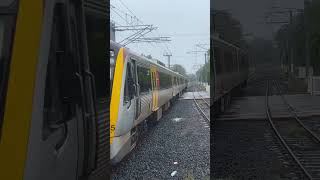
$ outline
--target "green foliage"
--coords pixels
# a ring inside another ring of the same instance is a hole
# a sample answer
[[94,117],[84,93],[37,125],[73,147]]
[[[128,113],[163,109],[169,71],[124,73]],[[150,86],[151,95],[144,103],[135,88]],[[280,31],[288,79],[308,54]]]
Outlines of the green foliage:
[[[320,25],[319,21],[320,17],[320,1],[316,0],[311,3],[309,8],[302,13],[294,15],[293,20],[291,25],[285,25],[280,28],[277,33],[275,38],[281,50],[285,54],[289,54],[289,50],[286,46],[287,41],[289,41],[290,46],[293,46],[294,58],[294,63],[299,66],[306,64],[305,54],[306,50],[305,46],[306,38],[306,29],[305,24],[307,24],[309,30],[310,44],[309,43],[310,48],[310,52],[311,64],[314,68],[315,74],[320,74]],[[305,15],[306,17],[306,23],[305,20]]]
[[289,136],[294,137],[302,137],[300,136],[304,135],[305,131],[302,127],[298,126],[291,126],[287,128],[289,129],[288,130]]
[[215,10],[211,17],[213,22],[213,26],[211,26],[211,32],[214,32],[218,34],[220,38],[224,40],[241,48],[246,49],[248,45],[247,40],[246,42],[245,36],[251,35],[251,33],[244,33],[243,31],[243,27],[239,20],[234,16],[232,16],[229,12],[221,10]]
[[229,42],[238,46],[240,46],[241,42],[243,38],[242,36],[243,32],[241,23],[237,19],[227,12],[220,11],[216,11],[216,13],[213,17],[214,26],[212,27],[216,28],[213,30],[218,33],[221,37],[223,39]]
[[185,175],[184,180],[195,180],[195,179],[193,175],[192,171],[188,170],[186,176]]
[[201,81],[201,82],[205,82],[210,83],[210,62],[208,62],[200,68],[196,73],[196,75],[197,79]]
[[183,66],[178,64],[174,64],[171,68],[172,70],[177,72],[183,75],[186,75],[186,71],[184,67]]

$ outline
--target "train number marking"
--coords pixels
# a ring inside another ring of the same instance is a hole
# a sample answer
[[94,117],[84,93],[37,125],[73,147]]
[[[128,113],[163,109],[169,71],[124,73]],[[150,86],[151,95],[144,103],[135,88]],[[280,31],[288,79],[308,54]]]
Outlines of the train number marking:
[[109,130],[114,131],[115,131],[115,125],[111,125],[111,129]]

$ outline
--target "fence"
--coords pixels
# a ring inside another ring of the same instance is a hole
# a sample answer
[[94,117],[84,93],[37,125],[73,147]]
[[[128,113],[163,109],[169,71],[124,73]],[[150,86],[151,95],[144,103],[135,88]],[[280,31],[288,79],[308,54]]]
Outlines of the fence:
[[313,95],[320,95],[320,76],[311,76],[308,81],[308,92]]

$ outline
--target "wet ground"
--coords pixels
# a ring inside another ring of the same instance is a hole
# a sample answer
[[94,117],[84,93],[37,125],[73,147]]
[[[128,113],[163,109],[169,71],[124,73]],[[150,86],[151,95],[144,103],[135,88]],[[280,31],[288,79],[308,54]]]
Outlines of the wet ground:
[[200,91],[196,92],[188,92],[184,93],[181,97],[181,99],[186,99],[187,101],[187,99],[191,100],[195,98],[198,99],[202,99],[200,98],[206,99],[210,99],[210,93],[209,93],[206,91]]
[[[226,120],[215,121],[212,130],[212,137],[213,143],[211,148],[212,152],[212,167],[213,173],[212,177],[215,179],[277,179],[300,179],[300,172],[294,164],[278,140],[267,121],[265,113],[266,80],[279,80],[282,88],[284,92],[288,91],[288,86],[286,81],[282,75],[279,66],[272,64],[262,64],[257,66],[255,74],[248,82],[247,87],[241,90],[238,96],[232,99],[236,102],[247,102],[245,103],[236,103],[230,106],[232,107],[224,116],[232,116],[234,119],[230,121]],[[242,112],[243,117],[237,120],[235,111]]]
[[243,121],[216,121],[214,124],[215,129],[213,134],[212,157],[213,158],[212,163],[213,179],[228,179],[232,180],[249,179],[253,180],[260,179],[268,180],[289,179],[299,179],[299,174],[294,174],[293,167],[289,164],[294,164],[290,159],[286,153],[286,152],[278,142],[267,121],[257,121],[251,120],[250,122],[242,120]]
[[199,179],[203,180],[210,179],[210,130],[208,125],[198,112],[192,100],[178,100],[163,117],[158,124],[153,127],[146,133],[132,153],[117,166],[112,169],[112,180],[144,179],[148,180],[167,179]]

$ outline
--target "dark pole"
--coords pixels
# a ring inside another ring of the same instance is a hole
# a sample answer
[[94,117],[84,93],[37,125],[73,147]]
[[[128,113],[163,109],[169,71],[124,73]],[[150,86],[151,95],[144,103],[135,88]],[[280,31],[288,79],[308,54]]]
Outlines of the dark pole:
[[171,65],[170,64],[170,56],[171,58],[172,54],[164,54],[164,57],[165,55],[168,59],[168,66],[169,70]]
[[310,1],[308,0],[304,0],[304,18],[305,34],[305,50],[306,66],[306,78],[309,79],[310,73],[309,71],[310,67],[310,38],[309,25],[307,13],[310,5]]
[[289,32],[290,30],[289,35],[290,33],[289,38],[290,36],[289,41],[290,57],[290,63],[291,69],[290,67],[291,71],[291,74],[293,78],[294,76],[294,54],[293,47],[294,49],[293,43],[294,45],[293,28],[293,15],[292,10],[289,11],[290,15],[290,19]]

